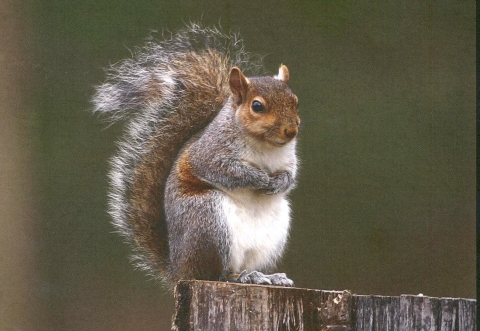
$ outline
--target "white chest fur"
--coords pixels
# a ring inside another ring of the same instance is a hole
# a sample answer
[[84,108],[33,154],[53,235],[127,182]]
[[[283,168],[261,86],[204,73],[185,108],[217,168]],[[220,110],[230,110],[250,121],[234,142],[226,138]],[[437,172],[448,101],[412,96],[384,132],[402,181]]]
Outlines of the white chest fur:
[[241,158],[246,162],[271,174],[277,171],[286,170],[290,170],[294,176],[297,170],[297,159],[295,153],[296,140],[295,140],[282,147],[265,147],[261,148],[253,143],[247,145]]
[[290,212],[288,202],[283,195],[261,195],[246,189],[236,189],[224,198],[223,203],[223,209],[231,235],[230,259],[231,263],[231,270],[235,272],[258,270],[264,270],[274,265],[277,260],[281,257],[288,235],[290,220]]
[[[250,189],[236,189],[227,191],[222,204],[228,226],[231,232],[231,250],[230,254],[231,270],[236,272],[257,270],[261,271],[273,266],[281,256],[288,237],[290,221],[290,211],[289,204],[284,193],[273,195],[264,195]],[[279,148],[258,149],[247,148],[242,159],[247,163],[264,170],[270,174],[283,170],[291,171],[295,176],[296,168],[295,143],[294,141],[283,147]]]

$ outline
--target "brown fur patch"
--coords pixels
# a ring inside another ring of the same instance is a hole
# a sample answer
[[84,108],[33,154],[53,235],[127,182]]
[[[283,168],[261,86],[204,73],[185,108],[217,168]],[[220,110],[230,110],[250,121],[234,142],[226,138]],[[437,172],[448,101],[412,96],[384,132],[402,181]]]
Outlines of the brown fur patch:
[[155,78],[153,74],[151,74],[151,79],[147,82],[146,89],[144,93],[144,99],[150,102],[155,102],[163,97],[163,93],[162,82],[159,80]]
[[188,155],[188,152],[184,152],[180,157],[177,167],[179,186],[180,191],[183,195],[192,196],[199,195],[203,194],[212,189],[212,186],[200,180],[193,172],[193,168],[190,163]]
[[146,258],[155,269],[163,270],[166,257],[168,257],[168,249],[167,232],[162,202],[163,198],[163,186],[160,184],[165,181],[164,176],[165,168],[168,168],[170,162],[162,162],[162,158],[156,158],[154,153],[150,153],[145,156],[144,160],[137,165],[130,195],[129,222],[132,229],[135,242],[141,249]]

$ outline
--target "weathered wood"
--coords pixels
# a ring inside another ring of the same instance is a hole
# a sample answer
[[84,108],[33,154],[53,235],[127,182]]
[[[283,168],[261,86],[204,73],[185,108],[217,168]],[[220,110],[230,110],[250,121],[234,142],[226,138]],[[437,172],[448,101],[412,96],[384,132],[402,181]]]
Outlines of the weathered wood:
[[408,331],[412,330],[459,331],[476,331],[476,300],[467,299],[435,298],[423,296],[403,295],[396,297],[355,295],[347,291],[326,291],[307,289],[237,284],[221,282],[191,281],[182,281],[177,284],[175,292],[176,304],[176,312],[174,316],[172,330],[187,331],[261,330],[290,331],[296,330],[307,331],[319,330],[344,331],[350,330],[365,331]]

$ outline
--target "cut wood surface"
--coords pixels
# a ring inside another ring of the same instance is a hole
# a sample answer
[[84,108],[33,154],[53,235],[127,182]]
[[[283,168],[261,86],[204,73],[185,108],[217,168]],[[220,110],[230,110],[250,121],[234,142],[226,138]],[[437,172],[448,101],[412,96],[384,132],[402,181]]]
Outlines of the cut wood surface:
[[300,330],[304,331],[323,330],[394,331],[398,330],[447,331],[476,331],[476,300],[457,298],[439,298],[411,295],[403,295],[396,297],[369,295],[356,295],[346,291],[326,291],[309,289],[237,284],[222,282],[194,281],[182,281],[177,284],[175,292],[176,304],[176,312],[173,318],[172,330],[189,331],[257,330],[261,331],[270,330]]

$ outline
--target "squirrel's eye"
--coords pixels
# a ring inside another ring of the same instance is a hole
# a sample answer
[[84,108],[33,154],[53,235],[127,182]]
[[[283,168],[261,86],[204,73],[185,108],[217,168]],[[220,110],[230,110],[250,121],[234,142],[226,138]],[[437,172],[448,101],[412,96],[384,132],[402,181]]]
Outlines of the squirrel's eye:
[[264,111],[265,109],[263,105],[260,101],[257,100],[253,101],[253,102],[251,107],[254,112],[259,113]]

